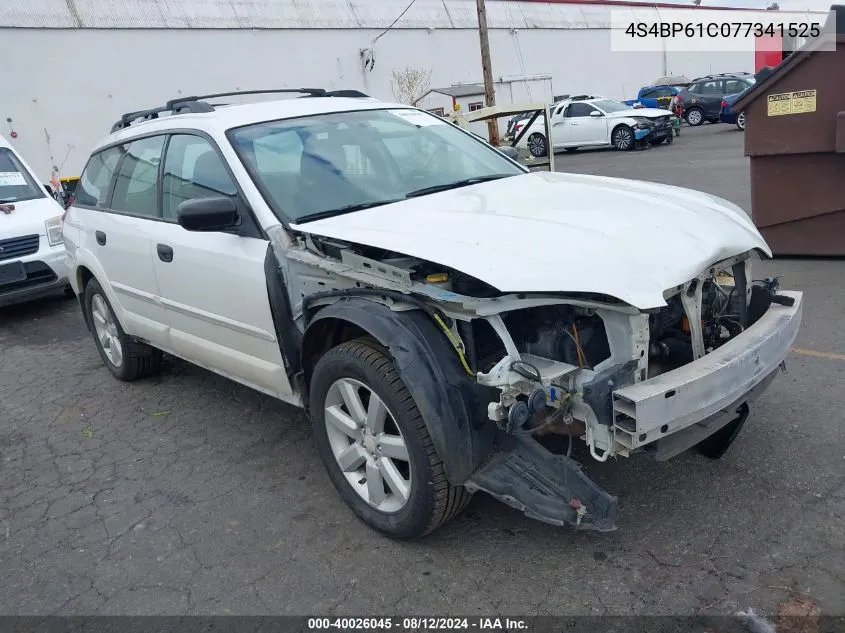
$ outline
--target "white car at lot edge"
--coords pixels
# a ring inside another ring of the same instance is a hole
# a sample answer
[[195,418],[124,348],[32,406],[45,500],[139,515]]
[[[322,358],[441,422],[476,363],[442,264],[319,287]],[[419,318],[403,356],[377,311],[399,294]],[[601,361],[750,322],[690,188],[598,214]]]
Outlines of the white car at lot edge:
[[27,164],[4,137],[0,136],[0,306],[21,302],[68,288],[61,219],[63,210],[53,197],[48,195]]
[[[633,108],[621,102],[600,96],[579,96],[557,102],[549,108],[552,128],[551,136],[556,150],[574,151],[580,147],[595,147],[611,145],[619,150],[625,151],[633,149],[638,141],[645,140],[653,144],[672,143],[671,113],[666,110],[651,108]],[[516,147],[526,149],[535,157],[547,156],[548,137],[543,120],[539,116],[521,138]],[[517,135],[522,129],[518,123]]]
[[779,293],[773,283],[752,281],[751,260],[772,253],[745,213],[730,202],[699,192],[643,182],[559,173],[531,172],[473,135],[427,112],[366,97],[311,89],[298,98],[224,107],[208,101],[233,94],[180,98],[158,108],[126,114],[93,150],[63,224],[72,283],[103,363],[120,380],[130,381],[156,372],[166,351],[308,411],[319,455],[342,500],[368,525],[396,538],[423,536],[460,512],[473,492],[484,491],[539,520],[601,531],[614,529],[618,500],[589,479],[568,452],[551,453],[535,437],[554,432],[585,443],[587,454],[600,461],[641,452],[661,462],[693,447],[713,459],[722,455],[745,423],[751,403],[775,377],[800,326],[802,293]]

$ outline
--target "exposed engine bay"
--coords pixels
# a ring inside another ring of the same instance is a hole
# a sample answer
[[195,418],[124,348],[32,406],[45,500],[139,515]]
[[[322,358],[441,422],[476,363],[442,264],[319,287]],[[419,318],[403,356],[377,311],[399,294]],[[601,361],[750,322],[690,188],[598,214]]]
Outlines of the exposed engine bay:
[[[337,240],[310,236],[306,247],[323,260],[346,263],[344,273],[371,283],[352,282],[346,287],[319,281],[301,292],[304,313],[321,302],[330,302],[340,296],[365,295],[401,310],[403,298],[413,306],[426,304],[452,343],[467,373],[481,384],[500,389],[500,399],[488,406],[488,417],[507,433],[527,431],[582,436],[594,457],[602,461],[613,455],[628,455],[633,448],[615,441],[616,420],[612,396],[613,390],[647,380],[683,366],[729,342],[755,321],[748,308],[753,288],[747,283],[750,253],[716,264],[688,283],[666,291],[666,306],[643,313],[609,296],[583,294],[564,296],[504,293],[467,275],[421,259]],[[768,282],[754,285],[756,297],[774,296],[775,284]]]

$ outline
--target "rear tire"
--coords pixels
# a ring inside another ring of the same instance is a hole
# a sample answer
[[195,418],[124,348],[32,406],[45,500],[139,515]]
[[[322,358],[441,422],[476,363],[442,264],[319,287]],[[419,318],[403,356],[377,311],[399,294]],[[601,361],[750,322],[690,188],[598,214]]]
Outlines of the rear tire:
[[535,132],[535,133],[530,134],[526,142],[529,152],[533,157],[538,158],[544,157],[548,155],[548,147],[546,139],[543,134]]
[[84,300],[85,314],[94,336],[96,346],[104,363],[114,376],[123,381],[131,381],[157,372],[161,367],[162,354],[160,350],[132,339],[124,332],[100,284],[93,277],[85,287]]
[[[472,497],[462,486],[452,486],[446,479],[443,463],[436,451],[420,412],[386,351],[368,338],[344,343],[330,350],[317,363],[311,378],[310,413],[316,446],[329,476],[339,495],[355,514],[369,526],[393,538],[408,539],[425,536],[458,514]],[[381,422],[371,421],[379,418],[374,411],[381,411]]]
[[693,127],[700,126],[704,121],[704,116],[702,111],[698,108],[691,108],[685,113],[685,117],[687,124]]

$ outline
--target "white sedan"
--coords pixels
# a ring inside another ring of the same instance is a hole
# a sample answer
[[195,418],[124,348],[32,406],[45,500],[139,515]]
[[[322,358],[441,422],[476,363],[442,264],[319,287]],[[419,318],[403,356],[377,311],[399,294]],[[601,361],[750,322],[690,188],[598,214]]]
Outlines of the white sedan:
[[[619,150],[629,150],[635,147],[636,143],[644,140],[653,144],[672,143],[671,115],[667,110],[650,108],[633,108],[621,102],[601,97],[578,97],[555,103],[551,110],[552,137],[555,150],[573,151],[580,147],[612,145]],[[547,156],[548,138],[543,120],[538,117],[520,140],[516,147],[526,149],[535,157]],[[516,128],[515,134],[519,134],[521,130]]]

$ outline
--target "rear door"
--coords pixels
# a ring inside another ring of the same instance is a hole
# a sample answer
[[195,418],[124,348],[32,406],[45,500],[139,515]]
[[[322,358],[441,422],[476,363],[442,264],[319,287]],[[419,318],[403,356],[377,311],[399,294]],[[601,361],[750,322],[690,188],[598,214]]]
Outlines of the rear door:
[[157,194],[158,173],[165,136],[159,135],[144,138],[99,152],[91,157],[77,187],[73,211],[74,226],[79,226],[77,263],[90,267],[107,294],[125,331],[129,334],[143,338],[160,347],[168,347],[166,314],[158,302],[159,291],[152,266],[150,229],[155,226],[158,215]]
[[[171,135],[167,146],[162,178],[162,221],[156,223],[152,233],[153,266],[161,294],[161,303],[167,311],[172,348],[176,354],[260,390],[283,398],[291,393],[269,303],[265,272],[269,241],[263,237],[216,146],[205,136],[182,133]],[[188,232],[177,223],[177,208],[182,201],[219,196],[230,197],[237,202],[243,223],[238,232]]]
[[714,79],[701,82],[699,95],[700,99],[700,103],[706,119],[718,118],[724,93],[724,81],[720,79]]

